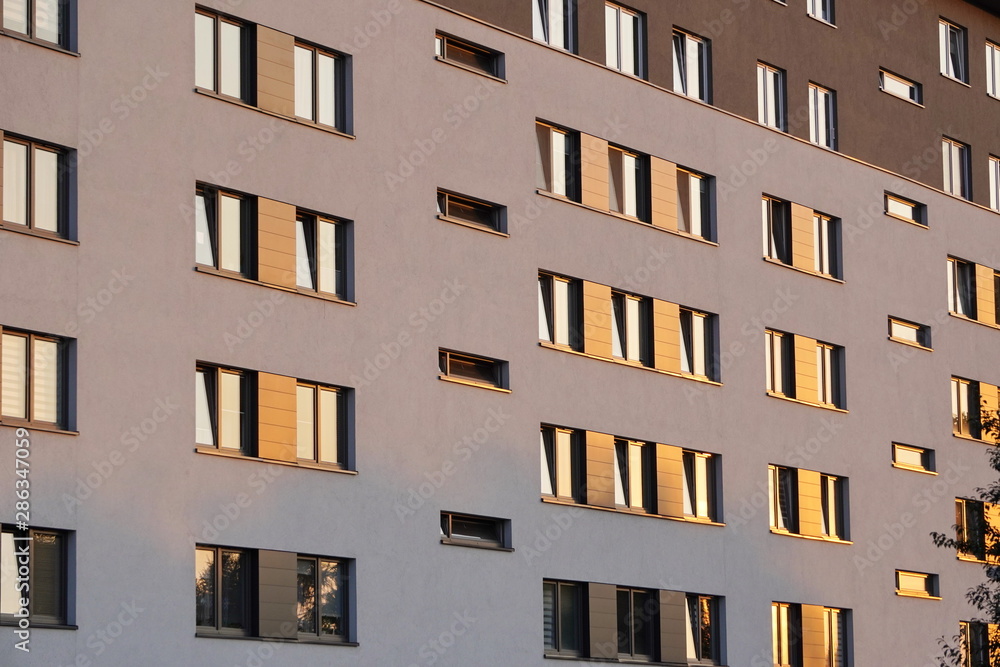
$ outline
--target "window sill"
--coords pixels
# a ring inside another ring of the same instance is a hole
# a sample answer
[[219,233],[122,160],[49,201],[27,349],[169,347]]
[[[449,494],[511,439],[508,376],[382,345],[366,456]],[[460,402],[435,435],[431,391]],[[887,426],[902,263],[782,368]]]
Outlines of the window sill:
[[845,284],[844,280],[830,275],[796,267],[790,264],[786,264],[778,260],[768,257],[762,257],[763,261],[773,265],[785,268],[836,283],[841,284]]
[[953,312],[949,311],[949,315],[957,319],[969,322],[993,329],[1000,329],[1000,326],[991,324],[984,322]]
[[229,279],[244,283],[255,285],[281,291],[348,306],[357,306],[356,302],[343,299],[334,295],[327,295],[322,293],[305,290],[288,288],[251,279],[241,275],[204,266],[198,265],[193,269],[198,272]]
[[195,93],[226,102],[241,107],[248,109],[302,126],[312,128],[324,132],[352,140],[356,139],[356,136],[334,128],[321,125],[314,122],[285,115],[263,109],[235,98],[223,95],[201,88],[193,89]]
[[884,88],[880,87],[880,91],[895,98],[909,103],[913,105],[922,109],[926,108],[924,104],[915,101],[909,98],[898,95],[889,91]]
[[770,397],[794,403],[842,413],[848,414],[849,410],[835,406],[835,405],[815,403],[802,400],[782,395],[768,390],[766,393]]
[[723,386],[722,382],[712,380],[706,377],[690,374],[659,369],[643,365],[637,362],[602,357],[575,350],[566,346],[553,344],[547,341],[539,341],[538,345],[541,347],[583,357],[647,371],[694,381],[715,386]]
[[278,638],[262,637],[245,635],[203,632],[196,632],[194,637],[199,638],[220,639],[243,640],[265,642],[297,644],[323,645],[328,646],[340,646],[357,647],[361,645],[357,642],[335,641],[331,640]]
[[592,510],[600,511],[672,521],[691,524],[697,524],[718,527],[725,527],[727,524],[707,519],[669,516],[642,511],[631,510],[627,508],[609,508],[570,501],[552,497],[546,497],[542,496],[541,502],[549,504]]
[[885,212],[886,216],[897,220],[902,221],[915,226],[922,229],[926,230],[928,229],[928,225],[917,221],[911,218],[908,218],[894,214],[889,212]]
[[515,552],[513,548],[492,544],[449,538],[441,538],[439,543],[446,545],[480,549],[484,550],[510,553]]
[[693,662],[687,663],[668,663],[656,661],[625,658],[612,659],[608,658],[597,658],[565,654],[551,653],[545,653],[543,658],[554,660],[614,664],[653,665],[661,665],[674,667],[681,664],[686,665],[712,667],[727,667],[718,663]]
[[853,541],[829,537],[805,535],[771,527],[770,530],[772,534],[796,538],[829,543],[847,545],[854,545]]
[[485,71],[474,68],[440,56],[435,55],[435,60],[444,63],[462,70],[476,74],[500,83],[507,84],[507,80]]
[[838,27],[837,25],[820,17],[815,16],[811,14],[807,13],[807,17],[819,23],[831,28],[837,29]]
[[35,423],[24,421],[8,419],[0,421],[0,426],[4,426],[12,428],[23,429],[30,431],[37,431],[76,436],[80,435],[79,431],[64,429],[54,425]]
[[944,73],[939,72],[939,75],[945,79],[961,85],[967,88],[972,88],[971,84],[956,78]]
[[892,336],[888,336],[887,339],[890,341],[905,345],[926,351],[933,352],[933,348],[928,347],[914,342],[903,339],[897,338]]
[[936,471],[928,470],[924,468],[919,468],[905,465],[893,462],[892,467],[903,470],[925,474],[935,476],[939,475]]
[[996,443],[980,438],[975,438],[969,435],[961,434],[953,432],[953,437],[963,440],[969,441],[988,446],[996,446]]
[[494,385],[442,375],[439,375],[438,378],[443,381],[462,385],[475,387],[494,391],[502,393],[511,394],[512,390]]
[[536,194],[559,201],[584,209],[605,215],[634,224],[661,232],[670,234],[695,241],[714,247],[719,247],[719,243],[702,237],[678,230],[673,230],[655,226],[651,223],[634,218],[618,214],[609,210],[605,210],[590,206],[573,200],[567,197],[552,193],[545,190],[536,189]]
[[350,470],[332,465],[304,462],[291,462],[257,457],[249,456],[237,453],[232,453],[208,447],[196,446],[194,451],[197,453],[226,458],[240,460],[286,466],[298,468],[351,475],[358,475],[357,470]]
[[936,601],[942,600],[943,598],[939,596],[934,596],[926,594],[922,594],[917,592],[907,592],[901,591],[897,589],[896,596],[903,597],[921,599]]
[[75,57],[81,57],[80,53],[67,49],[62,46],[29,37],[20,33],[0,29],[0,35],[45,48],[56,52]]
[[79,241],[72,240],[49,232],[41,232],[22,225],[18,225],[14,223],[5,222],[0,224],[0,229],[20,234],[76,246],[80,245]]
[[491,227],[438,214],[437,219],[442,221],[495,235],[500,237],[507,238],[511,237],[509,233],[503,232]]
[[[66,630],[70,630],[74,631],[79,629],[77,625],[61,624],[44,623],[30,622],[30,630],[41,629]],[[0,627],[18,627],[18,622],[5,620],[0,622]],[[29,616],[29,621],[31,620]]]

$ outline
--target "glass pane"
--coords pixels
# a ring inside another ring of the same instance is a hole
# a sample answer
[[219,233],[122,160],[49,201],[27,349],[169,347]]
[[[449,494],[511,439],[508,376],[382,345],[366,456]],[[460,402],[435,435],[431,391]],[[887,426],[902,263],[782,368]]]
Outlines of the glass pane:
[[911,220],[915,219],[914,211],[915,207],[913,205],[905,203],[895,198],[889,197],[887,200],[887,212],[900,217]]
[[320,424],[319,433],[320,461],[328,463],[340,463],[339,438],[339,391],[320,388],[319,414]]
[[704,56],[704,43],[690,38],[686,38],[687,44],[687,86],[688,94],[693,97],[704,100],[706,97],[703,85],[702,63]]
[[694,493],[696,486],[696,482],[694,476],[694,454],[685,452],[683,455],[682,497],[683,503],[683,511],[685,515],[693,515],[694,499]]
[[316,387],[297,386],[297,458],[315,460],[316,456],[315,447],[315,401]]
[[567,178],[568,176],[566,167],[569,153],[569,144],[568,137],[564,132],[553,131],[551,134],[553,155],[552,162],[552,193],[564,196],[568,196],[567,185]]
[[539,276],[538,285],[538,307],[539,329],[539,339],[554,342],[553,322],[551,316],[552,308],[549,291],[552,279],[545,276]]
[[685,611],[686,621],[685,625],[686,631],[686,651],[688,659],[698,659],[696,644],[696,638],[698,635],[698,625],[697,604],[698,600],[696,596],[688,596],[685,607]]
[[33,404],[32,402],[33,420],[51,423],[58,423],[60,416],[60,393],[61,389],[59,361],[59,346],[57,342],[36,339],[34,343],[32,375]]
[[686,39],[684,35],[675,34],[673,37],[673,91],[685,95],[688,93],[686,80],[686,71],[687,63],[685,51]]
[[211,401],[214,400],[211,372],[199,370],[196,373],[196,443],[201,445],[216,446],[213,425],[214,417],[211,407]]
[[572,433],[565,431],[556,431],[556,454],[557,468],[556,487],[557,493],[560,497],[569,498],[573,497],[575,492],[573,476],[574,460],[572,442]]
[[766,85],[766,69],[759,64],[757,69],[758,81],[758,121],[761,123],[766,123],[767,116]]
[[560,48],[567,48],[565,6],[566,0],[550,0],[548,3],[548,40],[551,45]]
[[705,597],[699,598],[700,608],[701,646],[700,645],[701,653],[700,658],[704,660],[711,660],[716,657],[714,647],[715,645],[712,612],[713,608],[712,599]]
[[0,343],[2,350],[2,376],[0,380],[2,387],[2,412],[3,416],[27,420],[27,351],[28,341],[26,337],[4,334]]
[[17,567],[15,556],[14,534],[4,531],[0,536],[0,614],[15,614],[19,609],[19,603],[20,595],[17,589]]
[[216,90],[215,72],[216,40],[215,28],[216,20],[211,17],[196,13],[195,20],[195,46],[196,86],[210,90]]
[[245,564],[242,553],[233,551],[223,551],[222,555],[221,612],[221,628],[244,629],[246,614],[246,583],[244,574]]
[[692,314],[692,349],[693,373],[702,376],[706,376],[707,372],[706,365],[706,352],[707,348],[706,333],[706,317],[698,314]]
[[3,28],[23,34],[28,34],[28,0],[4,0],[3,5]]
[[638,17],[621,12],[621,71],[633,75],[638,73]]
[[220,246],[221,264],[220,268],[241,273],[243,269],[242,256],[242,199],[235,197],[223,195],[219,197],[221,202],[221,239]]
[[619,69],[618,44],[618,9],[612,6],[606,6],[605,16],[606,26],[606,66]]
[[644,508],[645,471],[644,460],[644,446],[633,443],[629,445],[629,506],[633,508]]
[[28,196],[28,147],[22,144],[4,140],[3,148],[3,221],[27,226]]
[[318,106],[318,122],[330,126],[336,126],[337,91],[336,78],[336,59],[328,55],[318,54],[317,88]]
[[196,245],[196,263],[208,266],[215,266],[215,257],[213,239],[214,234],[210,226],[207,210],[206,199],[204,193],[197,193],[195,199]]
[[344,573],[342,565],[336,561],[320,561],[320,635],[346,638],[346,631],[344,615],[345,593],[343,586]]
[[641,361],[641,355],[640,303],[637,299],[636,299],[626,298],[627,308],[627,322],[626,326],[627,338],[627,356],[630,361]]
[[532,33],[533,39],[540,41],[549,41],[546,32],[547,27],[545,23],[547,4],[547,0],[532,0]]
[[58,154],[52,151],[35,148],[34,153],[34,214],[33,227],[37,229],[54,232],[58,231],[59,198],[58,193]]
[[242,404],[243,375],[235,373],[224,372],[219,374],[221,385],[221,425],[219,438],[221,447],[240,451],[242,444],[243,411]]
[[223,94],[242,99],[243,86],[242,81],[243,77],[242,66],[243,55],[242,38],[242,26],[223,21],[221,25],[220,48],[220,72],[221,84],[219,92]]
[[464,378],[475,381],[496,384],[497,380],[496,375],[496,368],[493,362],[454,355],[450,355],[449,374],[453,376]]
[[342,290],[341,281],[342,267],[338,266],[338,228],[336,224],[327,220],[319,220],[319,248],[317,253],[318,257],[318,289],[329,294],[340,294]]
[[627,443],[619,442],[616,445],[616,464],[614,468],[615,498],[615,503],[622,506],[626,505],[626,489],[625,485],[628,479],[628,474],[627,467],[628,463],[627,452]]
[[566,280],[553,279],[554,313],[555,343],[563,345],[569,345],[569,327],[570,323],[569,312],[569,284]]
[[35,13],[35,18],[34,33],[36,38],[57,44],[60,44],[60,4],[61,0],[34,0]]
[[452,521],[452,531],[450,537],[457,539],[496,542],[500,542],[499,526],[495,521],[484,519],[467,518],[459,516],[453,516]]
[[298,632],[303,633],[316,634],[316,561],[309,559],[299,559],[297,567],[297,604]]
[[897,445],[895,448],[895,461],[897,464],[920,468],[924,468],[924,451],[904,447]]
[[708,481],[709,477],[709,457],[705,456],[697,456],[694,458],[696,479],[697,517],[708,518],[710,514],[709,509],[709,502],[710,502]]
[[549,440],[550,435],[544,430],[540,432],[540,452],[541,474],[541,494],[550,496],[555,495],[554,480],[555,453],[553,445]]
[[295,112],[297,116],[314,121],[314,102],[313,98],[314,88],[313,57],[314,51],[297,46],[294,48],[295,54],[294,74],[295,78],[294,88],[295,92]]
[[196,626],[216,627],[215,607],[215,551],[211,549],[196,549]]
[[580,620],[582,616],[582,590],[576,585],[567,584],[560,586],[560,648],[564,651],[580,651],[582,647],[582,629]]
[[619,358],[624,358],[625,354],[624,344],[625,338],[625,304],[624,306],[625,297],[621,295],[614,295],[612,301],[613,310],[612,315],[613,356]]
[[628,655],[633,653],[632,648],[633,630],[632,621],[631,598],[630,591],[626,590],[617,590],[618,645],[618,653]]
[[313,256],[310,252],[312,226],[311,221],[299,217],[296,221],[296,286],[311,290],[315,289],[313,278]]
[[635,156],[629,155],[623,155],[623,183],[624,213],[629,216],[638,217],[638,201],[637,184],[639,177],[640,162]]
[[556,641],[556,583],[545,582],[543,585],[543,627],[544,645],[547,650],[554,650],[558,649]]
[[32,570],[32,579],[30,597],[31,615],[64,623],[63,606],[64,578],[63,545],[61,536],[54,533],[33,532],[31,564]]
[[895,321],[892,321],[891,326],[891,333],[892,337],[908,341],[914,343],[919,343],[918,336],[918,328]]

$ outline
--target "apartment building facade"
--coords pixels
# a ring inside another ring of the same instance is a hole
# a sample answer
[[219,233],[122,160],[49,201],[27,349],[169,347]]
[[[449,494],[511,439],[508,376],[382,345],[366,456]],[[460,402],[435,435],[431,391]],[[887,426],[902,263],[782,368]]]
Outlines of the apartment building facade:
[[983,548],[960,554],[934,547],[928,533],[961,527],[971,537],[998,514],[975,495],[991,478],[979,413],[998,407],[1000,144],[1000,6],[990,1],[719,0],[615,3],[601,0],[392,0],[106,4],[17,0],[5,3],[0,40],[0,128],[3,156],[0,238],[0,452],[0,660],[5,664],[545,665],[548,661],[791,666],[937,665],[938,637],[962,634],[968,667],[983,665],[990,635],[963,594],[982,578]]

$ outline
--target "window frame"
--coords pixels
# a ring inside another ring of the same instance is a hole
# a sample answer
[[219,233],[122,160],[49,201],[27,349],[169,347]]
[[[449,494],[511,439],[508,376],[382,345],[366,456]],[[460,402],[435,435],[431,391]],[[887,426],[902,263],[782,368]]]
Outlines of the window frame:
[[[199,267],[224,274],[252,280],[256,280],[256,261],[257,231],[254,223],[256,198],[240,192],[200,183],[196,187],[195,205],[196,229],[195,265]],[[225,197],[239,202],[240,210],[238,227],[239,235],[240,271],[223,267],[223,257],[228,245],[223,243],[226,237],[226,222],[222,208]],[[213,257],[213,265],[205,264],[198,261],[198,250],[199,244],[197,235],[201,233],[197,219],[201,212],[199,198],[203,201],[208,235],[208,247]]]
[[[838,146],[837,100],[835,91],[810,81],[808,85],[809,97],[810,137],[811,143],[836,151]],[[821,123],[818,113],[821,100],[824,114],[825,123]]]
[[[940,599],[938,590],[939,580],[936,574],[897,569],[895,570],[896,590],[896,594],[900,596],[925,598],[932,599]],[[911,578],[920,579],[924,582],[922,588],[904,588],[902,583],[905,578]]]
[[[919,472],[923,472],[931,474],[937,474],[935,468],[935,452],[934,450],[907,444],[894,442],[892,445],[892,463],[894,467]],[[900,460],[898,453],[899,449],[920,454],[922,464],[918,466]]]
[[794,340],[794,335],[775,330],[765,329],[765,340],[766,388],[767,393],[788,398],[795,398]]
[[[312,390],[312,408],[313,424],[312,441],[313,457],[307,458],[299,455],[298,442],[296,450],[296,458],[298,462],[342,469],[346,469],[347,453],[347,400],[345,388],[327,384],[310,382],[303,380],[297,380],[297,401],[299,388],[306,388]],[[335,394],[334,407],[336,414],[336,441],[335,448],[336,454],[334,462],[323,458],[322,435],[322,396],[323,392]],[[298,403],[296,409],[296,433],[299,434]]]
[[814,272],[820,275],[840,280],[842,276],[840,219],[814,210],[813,215],[813,236]]
[[[19,194],[24,198],[25,214],[25,223],[21,223],[0,218],[0,228],[25,232],[48,238],[70,240],[69,226],[69,175],[72,171],[69,167],[69,151],[53,144],[38,141],[0,131],[0,140],[4,144],[13,144],[25,148],[25,164],[24,183],[26,191]],[[37,201],[39,184],[36,169],[38,152],[53,154],[56,159],[56,168],[54,188],[56,197],[54,204],[55,212],[55,231],[37,226]],[[7,171],[0,163],[0,169],[3,173],[3,187],[4,199],[8,198]],[[7,154],[8,146],[2,146],[0,153]],[[9,207],[3,206],[3,212],[7,211]]]
[[782,602],[772,602],[772,652],[775,667],[799,667],[798,654],[800,650],[799,640],[801,632],[800,605]]
[[[582,297],[582,284],[580,280],[542,271],[539,271],[539,340],[551,345],[576,351],[582,351],[583,346]],[[565,298],[560,300],[557,285],[565,285]],[[563,299],[565,303],[565,313],[560,311]],[[541,336],[545,328],[545,336]]]
[[[576,54],[576,0],[532,0],[533,10],[533,27],[532,36],[534,40]],[[555,40],[552,34],[553,27],[557,25],[554,19],[557,13],[559,17],[559,23],[562,27],[560,40]],[[554,7],[558,5],[560,9],[558,12],[554,11]]]
[[[888,319],[889,339],[893,341],[922,348],[927,350],[931,350],[931,329],[928,325],[924,325],[889,315]],[[914,340],[896,335],[896,331],[897,327],[901,327],[907,330],[914,332]]]
[[[213,580],[213,613],[215,621],[213,626],[197,625],[197,610],[196,613],[196,633],[226,636],[255,636],[255,631],[252,610],[254,606],[255,596],[251,582],[255,558],[253,550],[212,545],[196,544],[195,549],[197,566],[197,551],[213,552],[212,576]],[[222,557],[224,553],[235,553],[240,555],[240,586],[243,604],[240,614],[244,626],[240,629],[222,627],[222,611],[226,603],[223,599],[224,595]],[[196,590],[200,579],[196,568]]]
[[818,404],[826,406],[843,408],[843,400],[842,375],[840,371],[842,361],[843,347],[816,340],[817,360],[817,374]]
[[951,380],[953,435],[979,440],[981,436],[979,425],[980,417],[980,401],[979,382],[952,375]]
[[[988,158],[989,179],[990,207],[995,211],[1000,212],[1000,156],[990,154]],[[1000,51],[998,51],[998,58],[1000,58]],[[1000,72],[997,77],[1000,78]]]
[[989,667],[990,639],[990,625],[979,621],[959,621],[959,647],[962,660],[961,667]]
[[[438,30],[435,35],[435,55],[436,59],[469,71],[501,80],[505,80],[505,73],[504,54],[496,50]],[[450,55],[453,50],[469,54],[472,58],[463,60]]]
[[[298,121],[340,131],[345,131],[346,107],[346,65],[345,56],[337,51],[296,38],[294,44],[293,50],[296,65],[298,57],[296,49],[300,49],[311,53],[311,96],[312,116],[302,116],[298,114],[297,102],[293,113]],[[334,106],[333,110],[334,120],[333,125],[319,121],[321,113],[319,64],[321,55],[333,59],[333,74],[334,78],[332,92],[334,96]],[[296,66],[296,78],[298,73]]]
[[[507,369],[507,362],[492,358],[444,348],[439,348],[439,368],[440,372],[439,379],[487,388],[509,391],[509,383]],[[454,374],[451,367],[453,360],[462,360],[483,366],[490,364],[494,380],[483,380]]]
[[976,267],[974,263],[951,256],[948,256],[948,287],[949,293],[948,297],[949,313],[973,320],[978,319],[978,312],[976,274]]
[[[798,469],[785,466],[769,464],[768,468],[769,506],[770,531],[795,535],[799,535],[798,509]],[[782,494],[786,494],[785,508],[782,508]],[[780,518],[781,524],[777,523]]]
[[791,203],[786,200],[764,194],[761,199],[762,205],[762,221],[764,236],[764,258],[789,266],[792,265],[792,236]]
[[[653,514],[655,498],[654,476],[655,472],[655,445],[648,442],[615,437],[614,442],[614,469],[615,503],[618,510]],[[634,487],[637,483],[641,486],[638,490]],[[637,462],[640,470],[635,469]],[[622,502],[618,502],[620,493]]]
[[[678,208],[677,215],[679,233],[715,243],[714,206],[715,178],[710,175],[678,165],[676,169],[677,175],[677,204]],[[697,231],[693,231],[694,208],[691,204],[694,198],[694,183],[699,183],[698,194],[700,216],[697,221]],[[687,200],[687,215],[685,215],[684,205]]]
[[960,544],[957,550],[959,559],[980,562],[986,562],[988,522],[985,510],[985,503],[981,501],[962,498],[956,498],[956,541],[971,546],[971,549],[963,549]]
[[[605,65],[609,68],[622,73],[642,79],[646,79],[646,19],[643,13],[616,2],[605,1]],[[633,35],[635,54],[635,59],[630,68],[625,68],[625,55],[623,51],[623,17],[628,16],[634,23],[635,31]],[[609,50],[613,37],[616,49],[615,63],[611,62],[611,54]],[[615,24],[612,32],[609,11],[615,11]]]
[[[212,55],[213,75],[213,88],[207,88],[197,84],[197,39],[195,44],[196,64],[196,72],[195,83],[196,88],[214,95],[252,105],[255,101],[254,88],[251,84],[253,76],[253,65],[250,55],[250,31],[251,24],[241,19],[206,8],[195,6],[195,14],[204,16],[213,20],[213,51]],[[238,97],[222,92],[222,27],[224,23],[238,27],[240,31],[240,55],[239,59],[240,69],[239,77],[241,93]]]
[[[23,396],[26,418],[7,415],[3,412],[2,397],[0,397],[0,424],[62,430],[68,428],[71,392],[69,388],[70,370],[69,340],[61,337],[0,326],[0,353],[3,347],[3,338],[8,336],[25,339],[25,366],[23,380]],[[37,385],[35,381],[37,356],[36,345],[40,342],[56,344],[56,361],[54,406],[56,411],[56,422],[35,418],[35,406]],[[2,358],[0,358],[0,371],[2,371]]]
[[[708,665],[716,665],[721,664],[721,640],[719,631],[721,627],[721,602],[718,596],[687,593],[685,609],[687,626],[691,635],[695,655],[688,655],[689,664]],[[696,620],[692,615],[692,605],[700,612],[703,606],[707,606],[708,613],[707,638],[705,637],[706,629],[703,615],[699,613]],[[708,652],[712,655],[705,655],[706,644],[708,644]],[[697,620],[697,629],[694,627]]]
[[[884,68],[879,68],[879,89],[885,93],[919,106],[923,106],[923,88],[922,84],[902,76]],[[909,88],[911,92],[908,96],[904,96],[893,90],[887,84],[887,79],[895,83]]]
[[[758,60],[757,65],[758,119],[759,124],[787,133],[787,75],[786,71]],[[770,121],[772,114],[774,118],[774,125]]]
[[[585,502],[584,491],[584,469],[585,456],[583,434],[579,430],[544,424],[540,428],[540,445],[542,461],[542,483],[547,484],[552,493],[546,493],[545,486],[541,490],[541,495],[546,498],[558,499],[581,504]],[[568,453],[569,461],[565,461]],[[567,482],[570,489],[565,488]],[[560,439],[561,434],[566,440]]]
[[[205,388],[210,428],[214,444],[199,443],[197,439],[198,427],[196,406],[196,432],[195,439],[196,447],[250,457],[256,456],[255,407],[252,397],[255,393],[256,373],[238,368],[198,362],[196,366],[196,383],[201,373]],[[221,379],[223,374],[240,377],[240,405],[241,409],[240,436],[240,448],[228,447],[222,444],[223,394],[225,390]]]
[[[332,216],[296,208],[296,234],[298,235],[300,223],[304,231],[308,231],[311,238],[304,238],[306,249],[306,257],[299,256],[298,236],[296,240],[296,289],[301,292],[328,296],[343,300],[348,300],[347,288],[348,234],[349,221]],[[323,268],[320,264],[323,257],[318,251],[322,246],[322,224],[333,224],[335,247],[332,254],[334,281],[334,292],[320,289],[320,273]],[[313,286],[312,288],[299,284],[299,271],[304,270],[304,264],[308,264],[308,268]]]
[[1000,99],[1000,44],[986,39],[987,79],[987,94],[996,99]]
[[[926,205],[910,199],[885,191],[884,194],[884,200],[885,214],[891,217],[907,222],[913,223],[924,227],[928,227],[927,214],[927,209]],[[913,214],[909,216],[902,215],[891,210],[891,202],[895,202],[911,209]]]
[[[612,289],[612,357],[615,361],[648,367],[653,365],[652,344],[652,302],[651,298]],[[634,336],[637,340],[638,350],[634,356],[631,349],[630,340]],[[622,353],[617,355],[614,348],[616,336]],[[632,303],[637,304],[633,309]]]
[[[944,18],[939,18],[939,70],[941,75],[964,84],[969,85],[968,34],[967,29]],[[958,53],[953,53],[952,48],[957,46]],[[953,35],[958,40],[953,42]],[[956,57],[959,62],[955,63]]]
[[[673,85],[672,89],[675,93],[710,104],[712,103],[711,75],[711,40],[674,26],[672,38],[673,64]],[[690,67],[693,61],[698,63],[697,82],[699,89],[696,94],[692,94],[690,90],[692,85]],[[692,45],[697,50],[693,58],[691,52]]]
[[715,315],[694,309],[683,307],[679,307],[680,327],[680,350],[681,374],[708,379],[714,379],[715,371],[713,360]]
[[[588,604],[587,585],[579,582],[543,579],[543,645],[545,641],[544,632],[546,619],[545,600],[545,587],[550,587],[553,592],[552,617],[553,637],[555,646],[551,649],[546,645],[544,650],[546,655],[561,655],[579,657],[585,657],[588,653]],[[563,621],[568,618],[564,611],[563,596],[562,592],[564,588],[571,588],[576,589],[578,606],[574,611],[573,616],[575,621],[579,644],[579,648],[571,648],[563,646]]]
[[945,136],[942,141],[943,184],[942,189],[945,193],[968,200],[972,201],[972,186],[970,169],[971,161],[971,147],[967,144]]
[[[11,536],[16,550],[17,542],[29,544],[28,583],[27,590],[15,590],[17,605],[20,610],[20,599],[28,599],[28,618],[33,626],[68,626],[70,621],[70,588],[74,582],[71,570],[72,531],[31,527],[23,528],[10,524],[1,524],[0,533]],[[58,572],[56,607],[58,611],[57,615],[38,614],[33,610],[35,594],[41,587],[35,583],[41,569],[37,562],[39,553],[35,546],[38,535],[54,536],[58,541],[55,566]],[[14,625],[22,618],[13,614],[5,614],[0,617],[0,625]]]
[[54,42],[39,36],[37,25],[38,13],[37,0],[25,0],[26,24],[27,32],[22,32],[12,27],[8,27],[0,18],[0,31],[4,34],[13,35],[40,45],[71,51],[71,28],[76,9],[75,4],[71,4],[71,0],[56,0],[55,5],[58,9],[57,29],[58,37]]
[[[609,143],[608,152],[609,213],[644,222],[650,222],[650,208],[649,204],[650,190],[650,178],[649,157],[636,151]],[[634,182],[630,183],[628,175],[631,171],[634,175]],[[634,163],[634,169],[626,169],[630,161]]]
[[823,528],[822,535],[830,540],[849,541],[849,528],[847,522],[847,509],[846,478],[820,473],[822,526]]
[[[437,219],[487,231],[491,231],[506,235],[507,231],[506,218],[506,207],[477,198],[438,188],[437,193]],[[482,222],[466,217],[452,215],[452,203],[477,211],[481,212],[488,222]]]
[[[296,554],[296,561],[297,569],[302,561],[308,561],[313,564],[314,580],[313,592],[314,620],[316,627],[316,632],[303,632],[299,627],[300,618],[296,623],[296,635],[299,640],[337,644],[348,643],[351,631],[350,624],[351,619],[350,604],[350,561],[343,559],[310,555]],[[342,612],[341,617],[342,628],[339,634],[325,634],[321,633],[322,625],[321,601],[317,598],[320,587],[321,567],[322,563],[333,563],[337,565],[339,577],[339,583],[342,587],[340,598]],[[297,586],[297,596],[301,595],[298,578],[301,575],[297,572],[296,580]],[[301,608],[302,602],[297,598],[297,609]]]
[[810,17],[833,26],[835,26],[835,0],[808,0],[807,9],[807,13]]
[[[717,521],[718,513],[717,491],[718,465],[719,457],[714,454],[684,449],[682,453],[682,466],[683,470],[682,485],[684,496],[684,517],[691,520],[713,522]],[[702,477],[699,463],[703,463],[704,475],[704,481]],[[705,509],[702,513],[702,504]]]
[[[648,589],[616,586],[616,615],[619,628],[617,654],[620,658],[649,662],[657,660],[657,631],[659,623],[659,605],[656,591]],[[643,614],[649,614],[650,618],[636,618],[635,613],[639,596],[647,598],[643,605]],[[648,653],[636,648],[637,640],[640,636],[649,649]],[[621,604],[623,593],[628,597],[628,607],[624,614]],[[622,627],[627,624],[629,626],[627,636]],[[646,609],[647,605],[655,608],[651,611]],[[623,640],[627,641],[627,646],[622,646]],[[623,652],[623,648],[629,649]]]
[[[510,520],[504,519],[442,510],[440,514],[441,522],[441,544],[508,551],[513,551],[510,539]],[[492,539],[461,536],[455,536],[454,525],[456,520],[479,524],[483,527],[489,527],[494,535]]]
[[[539,191],[579,203],[581,199],[581,168],[580,133],[576,131],[536,119],[536,138],[537,142],[536,163],[536,187]],[[559,135],[566,152],[560,156],[556,155],[556,144],[553,140],[554,135]],[[559,175],[555,174],[557,163],[559,163]]]

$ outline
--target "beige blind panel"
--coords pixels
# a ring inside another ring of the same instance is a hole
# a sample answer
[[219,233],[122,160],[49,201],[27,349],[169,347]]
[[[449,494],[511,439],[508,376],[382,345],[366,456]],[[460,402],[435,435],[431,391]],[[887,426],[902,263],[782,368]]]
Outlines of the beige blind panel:
[[4,139],[4,133],[0,130],[0,222],[4,221],[3,212],[3,192],[4,180],[3,169],[4,159],[3,155]]
[[677,168],[674,163],[655,157],[650,157],[651,196],[652,212],[652,224],[657,227],[674,231],[678,230],[678,209]]
[[586,438],[587,504],[603,507],[612,508],[616,507],[614,495],[614,472],[615,458],[614,437],[611,435],[587,431]]
[[828,667],[829,663],[826,654],[826,634],[824,620],[824,608],[821,606],[801,604],[803,667]]
[[43,422],[56,423],[60,422],[60,403],[59,398],[61,391],[59,365],[59,346],[56,341],[46,340],[35,338],[33,346],[32,381],[32,419]]
[[822,536],[822,498],[819,472],[799,469],[797,473],[798,479],[799,534],[818,537]]
[[0,351],[2,355],[0,362],[2,393],[0,400],[3,416],[21,419],[28,419],[27,379],[28,375],[28,341],[26,337],[9,334],[3,334],[0,344]]
[[259,622],[259,636],[267,638],[296,638],[297,634],[296,614],[297,610],[297,557],[296,553],[262,550],[258,550]]
[[291,462],[297,461],[296,399],[297,383],[295,378],[263,373],[258,373],[259,408],[258,413],[258,434],[259,438],[258,455],[262,458]]
[[[981,404],[980,409],[983,418],[992,418],[997,416],[997,413],[1000,408],[1000,398],[998,398],[998,387],[985,383],[981,383],[979,388]],[[981,437],[988,442],[996,442],[996,435],[988,432],[984,429]]]
[[617,643],[618,631],[617,600],[617,589],[615,585],[590,583],[588,587],[589,597],[590,658],[618,659],[618,647]]
[[269,284],[296,289],[296,210],[294,206],[263,198],[258,198],[258,280]]
[[810,271],[815,271],[815,261],[814,214],[813,210],[792,202],[791,206],[792,248],[792,263],[794,267]]
[[795,378],[795,398],[805,401],[814,403],[818,401],[818,372],[817,365],[816,340],[795,334],[794,339],[795,350],[794,354]]
[[686,595],[682,592],[660,590],[659,596],[660,646],[660,662],[688,664],[687,639]]
[[583,281],[584,339],[584,353],[607,358],[612,357],[612,319],[611,288],[604,285]]
[[580,137],[581,149],[581,203],[605,211],[609,210],[609,164],[608,141],[582,133]]
[[654,367],[659,370],[675,372],[680,372],[681,368],[680,353],[680,328],[679,305],[659,300],[653,300]]
[[995,272],[992,268],[980,265],[976,265],[977,318],[981,322],[992,325],[998,324],[996,320],[995,287],[995,283],[994,278]]
[[294,64],[294,36],[259,25],[257,29],[257,105],[262,109],[290,117],[295,115]]
[[657,513],[661,515],[679,517],[684,517],[683,494],[683,450],[679,447],[663,444],[656,444]]

